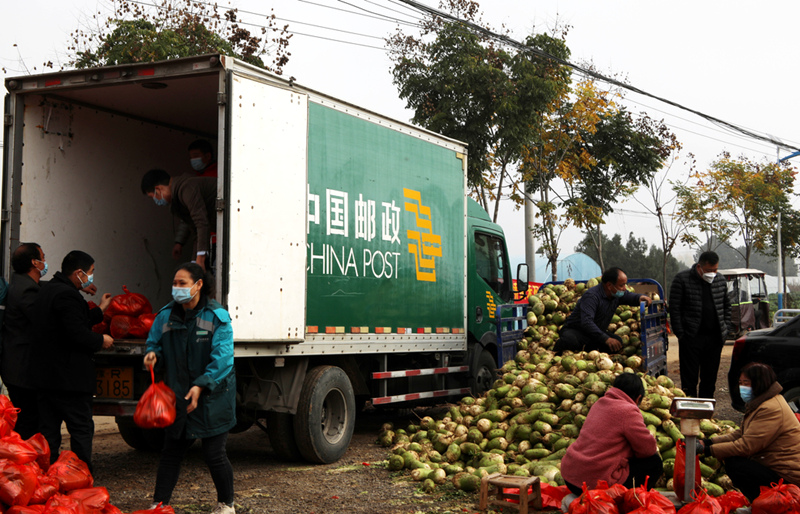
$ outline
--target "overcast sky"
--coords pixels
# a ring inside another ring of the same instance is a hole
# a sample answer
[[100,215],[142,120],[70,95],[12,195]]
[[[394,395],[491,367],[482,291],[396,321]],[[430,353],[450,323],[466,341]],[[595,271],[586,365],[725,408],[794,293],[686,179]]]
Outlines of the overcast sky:
[[[533,31],[546,31],[558,23],[572,26],[566,40],[575,63],[591,61],[603,73],[620,75],[637,88],[723,120],[775,137],[800,148],[800,136],[795,134],[800,105],[795,99],[798,70],[793,60],[797,45],[795,32],[800,6],[798,2],[690,1],[655,2],[580,0],[483,0],[484,19],[496,28],[504,24],[519,41]],[[397,0],[234,0],[244,20],[261,25],[264,18],[244,11],[267,14],[272,6],[277,17],[295,33],[290,46],[292,57],[285,71],[302,84],[407,122],[410,117],[391,82],[390,63],[382,48],[382,39],[394,30],[398,20],[410,24],[420,15]],[[36,0],[25,2],[6,2],[0,22],[0,63],[11,76],[32,72],[45,61],[66,62],[69,34],[79,26],[92,25],[92,13],[110,14],[110,3],[105,0]],[[776,146],[743,136],[650,98],[629,92],[626,105],[633,111],[645,111],[653,118],[665,120],[703,170],[723,150],[752,159],[776,159]],[[630,231],[654,245],[659,243],[655,221],[638,202],[628,201],[618,206],[617,213],[608,218],[605,232],[622,234],[625,241]],[[500,221],[508,238],[512,262],[524,260],[523,225],[522,213],[505,208]],[[573,228],[562,239],[562,255],[569,255],[583,235]],[[680,162],[669,171],[671,179],[682,180],[688,168]],[[675,253],[685,259],[693,252],[686,247]],[[437,7],[437,1],[423,0],[426,5]]]

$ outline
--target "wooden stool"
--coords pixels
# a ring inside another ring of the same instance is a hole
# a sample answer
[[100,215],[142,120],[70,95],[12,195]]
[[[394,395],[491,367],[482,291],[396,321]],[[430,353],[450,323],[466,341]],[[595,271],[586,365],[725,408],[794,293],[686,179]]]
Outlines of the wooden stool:
[[[503,475],[499,473],[494,473],[481,478],[479,509],[486,510],[490,505],[516,509],[522,514],[528,514],[530,507],[539,511],[542,507],[541,489],[538,477],[526,477],[507,475]],[[519,488],[519,494],[510,494],[502,491],[506,488]],[[505,501],[512,498],[520,503]],[[528,488],[532,486],[532,491],[529,497]],[[490,491],[489,486],[497,488]]]

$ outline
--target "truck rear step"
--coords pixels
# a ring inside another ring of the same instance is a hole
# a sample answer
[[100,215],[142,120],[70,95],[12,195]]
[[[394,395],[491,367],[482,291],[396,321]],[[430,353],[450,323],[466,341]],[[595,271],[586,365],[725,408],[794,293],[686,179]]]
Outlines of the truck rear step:
[[[420,392],[389,396],[385,396],[386,388],[386,382],[380,384],[380,390],[383,396],[377,397],[371,399],[373,405],[380,405],[410,401],[414,400],[470,394],[471,390],[469,387]],[[453,366],[451,367],[444,367],[404,370],[375,372],[370,376],[375,380],[385,380],[397,378],[404,378],[431,375],[443,375],[457,373],[467,373],[469,370],[469,366]]]

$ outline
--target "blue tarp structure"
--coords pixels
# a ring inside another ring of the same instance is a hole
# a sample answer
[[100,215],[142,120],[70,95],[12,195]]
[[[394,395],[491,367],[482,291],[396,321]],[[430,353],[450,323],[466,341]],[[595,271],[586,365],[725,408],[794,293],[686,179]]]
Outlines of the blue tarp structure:
[[[588,280],[592,278],[599,277],[602,273],[600,266],[590,257],[582,253],[575,253],[558,261],[557,272],[557,277],[560,282],[568,278],[576,280]],[[552,273],[549,263],[548,262],[537,263],[535,281],[540,283],[547,282],[552,280]],[[537,261],[542,258],[537,255]]]

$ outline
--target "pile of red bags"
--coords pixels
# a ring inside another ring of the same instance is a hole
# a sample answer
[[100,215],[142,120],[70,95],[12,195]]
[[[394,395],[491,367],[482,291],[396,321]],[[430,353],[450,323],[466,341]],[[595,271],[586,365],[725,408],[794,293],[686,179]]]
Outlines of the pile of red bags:
[[[17,418],[17,411],[6,396],[0,395],[0,512],[7,514],[124,514],[110,502],[109,493],[105,487],[93,487],[93,478],[86,464],[70,451],[62,451],[57,459],[51,466],[50,461],[51,453],[47,442],[42,434],[37,434],[26,440],[22,440],[18,433],[13,431]],[[137,511],[133,514],[175,514],[170,506],[160,506],[155,509]]]
[[124,284],[123,286],[124,294],[114,296],[104,314],[104,320],[93,327],[93,331],[98,333],[109,334],[116,339],[141,339],[146,338],[156,316],[152,311],[152,305],[144,295],[130,292]]
[[727,514],[735,512],[738,508],[748,506],[749,502],[743,494],[737,491],[728,491],[723,495],[715,498],[709,495],[704,489],[699,493],[693,493],[693,501],[681,508],[677,514]]
[[[676,509],[672,502],[665,496],[656,490],[647,490],[646,483],[639,487],[629,489],[620,484],[610,486],[604,481],[599,481],[596,488],[589,490],[584,483],[582,495],[570,503],[568,513],[573,514],[676,514]],[[693,501],[680,509],[677,514],[730,514],[740,507],[748,505],[747,499],[739,491],[730,491],[715,499],[702,489],[700,493],[693,494]],[[800,507],[793,510],[760,511],[761,514],[780,514],[792,512],[800,512]],[[753,507],[753,514],[757,514],[755,501]],[[800,489],[795,488],[800,496]]]

